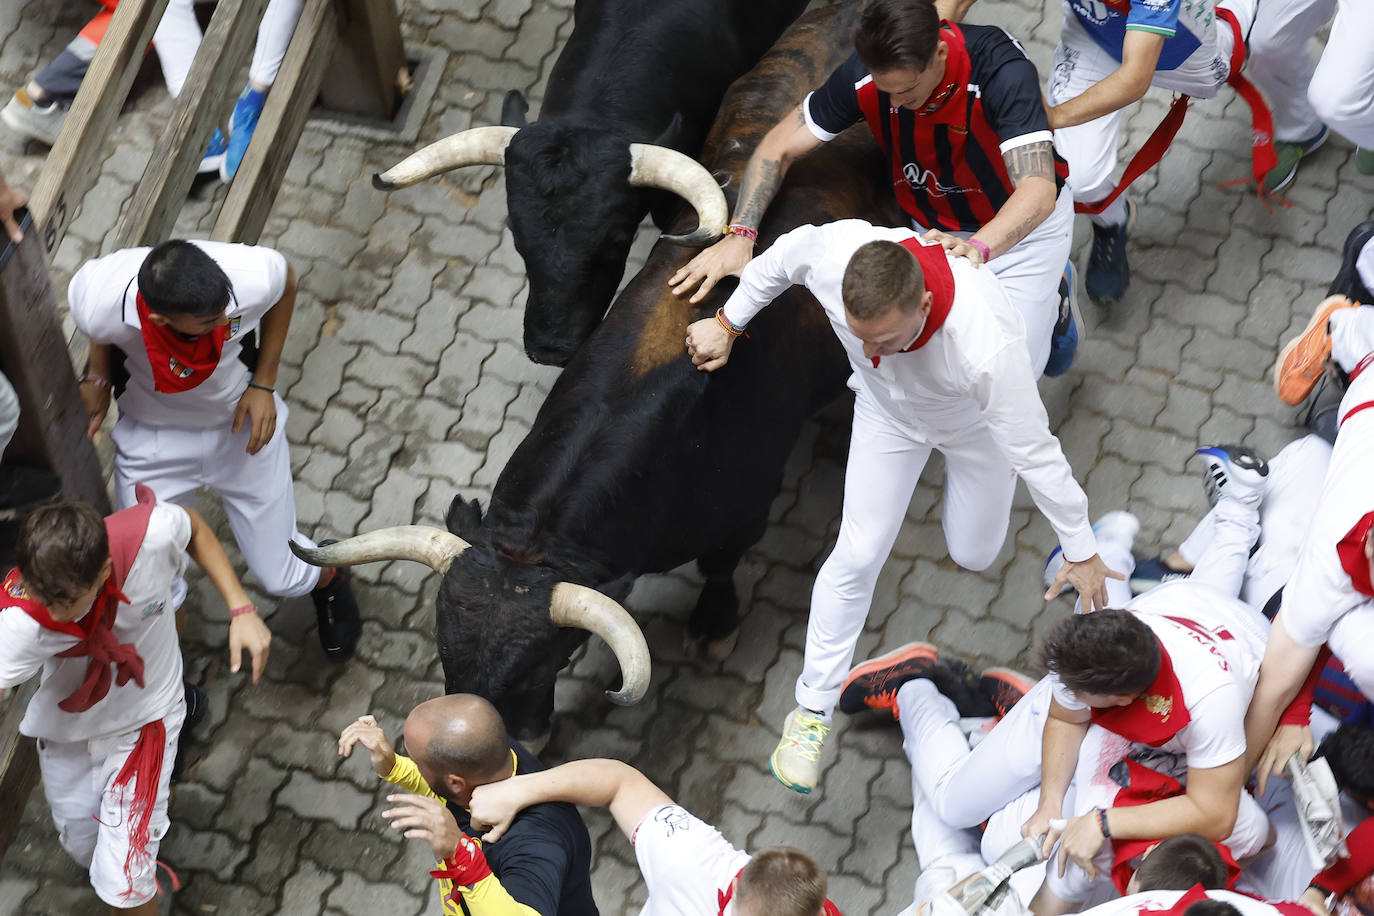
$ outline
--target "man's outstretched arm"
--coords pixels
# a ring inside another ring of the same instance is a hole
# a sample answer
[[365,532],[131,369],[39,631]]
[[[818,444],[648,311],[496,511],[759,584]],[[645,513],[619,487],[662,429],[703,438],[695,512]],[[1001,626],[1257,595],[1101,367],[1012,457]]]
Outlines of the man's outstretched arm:
[[673,802],[667,795],[639,771],[625,763],[609,759],[590,759],[572,762],[540,772],[516,776],[509,779],[479,787],[473,794],[470,807],[473,825],[484,830],[483,841],[493,842],[505,833],[519,811],[536,804],[559,801],[591,807],[607,807],[625,836],[629,838],[645,815],[656,808]]

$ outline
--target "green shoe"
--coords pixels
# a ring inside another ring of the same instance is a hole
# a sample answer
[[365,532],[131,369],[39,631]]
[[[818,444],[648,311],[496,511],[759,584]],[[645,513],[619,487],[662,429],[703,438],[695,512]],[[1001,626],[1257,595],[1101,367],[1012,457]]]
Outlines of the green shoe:
[[1268,191],[1277,192],[1287,187],[1295,178],[1301,160],[1324,144],[1328,136],[1328,130],[1324,125],[1315,136],[1306,140],[1294,142],[1284,141],[1275,141],[1274,146],[1278,161],[1276,166],[1265,175],[1264,186]]
[[1370,175],[1374,174],[1374,149],[1357,148],[1355,155],[1355,166],[1358,172],[1366,175]]
[[790,713],[785,721],[782,736],[770,760],[770,768],[776,779],[788,788],[802,794],[810,794],[819,781],[821,749],[830,727],[827,721],[799,707]]

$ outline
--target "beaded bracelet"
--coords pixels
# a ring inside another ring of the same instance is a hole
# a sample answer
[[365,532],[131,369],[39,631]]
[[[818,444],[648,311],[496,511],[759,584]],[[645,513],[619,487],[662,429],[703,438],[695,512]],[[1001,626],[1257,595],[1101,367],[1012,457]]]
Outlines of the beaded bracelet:
[[724,315],[723,306],[718,308],[715,314],[716,319],[723,328],[733,337],[738,337],[745,334],[745,329],[742,327],[735,327]]
[[741,224],[732,224],[727,227],[726,235],[737,235],[748,239],[752,242],[757,242],[758,238],[758,234],[757,230]]
[[101,376],[90,374],[85,374],[79,378],[79,384],[91,383],[106,390],[112,390],[113,386],[111,381],[107,378]]
[[235,618],[256,612],[255,606],[250,603],[230,610],[230,614],[231,620]]

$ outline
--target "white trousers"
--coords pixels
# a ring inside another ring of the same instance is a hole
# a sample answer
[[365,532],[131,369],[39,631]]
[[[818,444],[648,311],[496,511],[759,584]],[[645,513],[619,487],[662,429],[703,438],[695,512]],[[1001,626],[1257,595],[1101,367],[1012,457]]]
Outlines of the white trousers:
[[20,410],[17,394],[3,373],[0,373],[0,457],[1,459],[18,425]]
[[293,555],[287,545],[292,539],[311,547],[314,543],[297,530],[292,476],[285,430],[289,410],[280,396],[275,396],[278,423],[272,439],[254,456],[245,451],[252,430],[246,421],[236,436],[227,425],[206,430],[147,425],[121,414],[111,435],[116,447],[115,490],[118,509],[134,504],[134,485],[141,482],[151,488],[160,500],[193,507],[196,488],[206,486],[220,496],[236,541],[249,568],[271,595],[293,597],[306,594],[318,584],[321,571]]
[[139,728],[107,738],[74,742],[56,742],[41,738],[37,744],[43,788],[63,848],[89,872],[91,884],[98,896],[110,906],[128,908],[150,901],[156,894],[156,860],[159,844],[169,828],[168,808],[170,780],[185,712],[185,704],[181,702],[163,720],[166,732],[162,767],[150,826],[149,859],[146,863],[133,863],[132,874],[126,876],[133,790],[115,789],[112,785],[139,739]]
[[[1254,78],[1267,97],[1274,115],[1276,139],[1292,141],[1313,137],[1324,123],[1362,147],[1374,148],[1374,42],[1374,5],[1365,0],[1263,0],[1249,44]],[[1329,39],[1318,63],[1314,63],[1306,45],[1323,23],[1333,18]]]
[[[194,12],[192,0],[170,0],[154,34],[153,45],[158,55],[169,94],[176,98],[183,87],[202,38],[200,27]],[[260,25],[249,74],[250,81],[269,86],[274,82],[303,6],[303,0],[270,0]]]
[[[1120,128],[1128,109],[1121,109],[1088,122],[1054,130],[1055,147],[1069,164],[1069,183],[1077,202],[1094,203],[1107,197],[1116,186],[1112,176],[1117,164]],[[1055,106],[1078,96],[1119,68],[1119,62],[1094,42],[1074,15],[1066,11],[1063,33],[1055,50],[1047,94],[1049,105]],[[1218,19],[1212,32],[1213,44],[1210,67],[1156,72],[1151,85],[1203,99],[1214,97],[1228,76],[1234,39],[1230,26]],[[1122,225],[1126,220],[1124,194],[1102,213],[1090,217],[1097,225]],[[1234,10],[1244,32],[1253,17],[1253,0],[1230,0],[1222,5]]]
[[833,710],[852,661],[857,640],[867,617],[877,579],[901,527],[917,481],[933,450],[945,457],[946,473],[941,519],[951,559],[968,570],[982,570],[993,562],[1005,541],[1016,478],[1011,465],[985,426],[977,425],[952,434],[923,436],[898,426],[861,391],[856,395],[851,441],[846,471],[842,519],[837,544],[819,571],[813,590],[802,674],[796,684],[796,699],[801,706],[827,714]]
[[[1059,283],[1070,254],[1074,219],[1072,191],[1067,184],[1057,198],[1055,207],[1049,217],[1008,251],[986,265],[1000,280],[1009,299],[1022,314],[1031,363],[1037,379],[1042,374],[1050,353],[1052,332],[1058,318]],[[923,234],[928,229],[913,220],[913,227]],[[950,233],[963,238],[972,237],[973,232]]]
[[252,82],[266,86],[273,85],[303,7],[304,0],[270,0],[266,9],[258,31],[257,39],[248,76]]

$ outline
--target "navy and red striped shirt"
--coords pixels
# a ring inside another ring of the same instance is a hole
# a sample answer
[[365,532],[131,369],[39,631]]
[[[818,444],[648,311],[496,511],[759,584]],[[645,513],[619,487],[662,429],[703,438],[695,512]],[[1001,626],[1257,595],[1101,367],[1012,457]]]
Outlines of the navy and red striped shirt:
[[[1003,153],[1018,146],[1052,138],[1037,71],[1016,41],[1000,27],[944,24],[940,36],[949,48],[944,81],[931,97],[942,102],[916,111],[892,106],[889,94],[879,91],[856,54],[805,100],[804,109],[808,126],[819,139],[827,141],[860,120],[866,121],[881,147],[890,154],[893,186],[899,203],[922,227],[973,232],[992,219],[1015,189],[1004,167]],[[1068,174],[1067,164],[1056,152],[1056,189],[1062,189]]]

